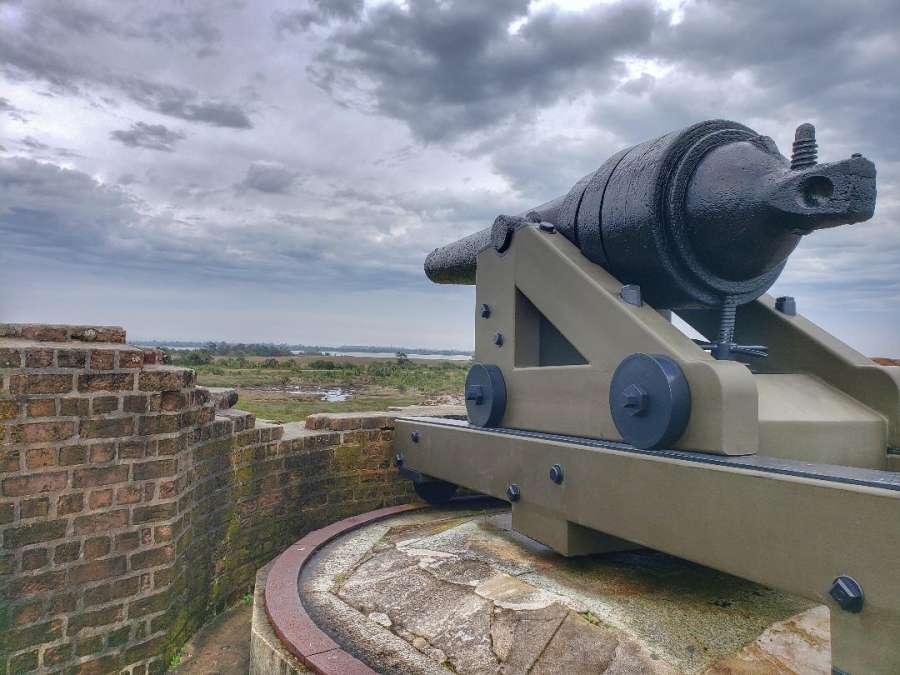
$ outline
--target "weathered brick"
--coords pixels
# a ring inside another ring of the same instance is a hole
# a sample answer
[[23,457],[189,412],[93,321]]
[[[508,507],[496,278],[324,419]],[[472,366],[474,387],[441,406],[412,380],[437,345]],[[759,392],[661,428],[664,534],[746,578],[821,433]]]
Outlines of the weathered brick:
[[10,400],[0,400],[0,421],[15,419],[21,415],[21,406],[19,402]]
[[75,469],[73,476],[73,487],[78,488],[99,486],[124,482],[128,480],[128,471],[129,469],[127,465],[116,465],[107,467],[98,467]]
[[48,342],[65,342],[67,339],[67,327],[39,324],[21,324],[17,326],[19,330],[16,336],[29,340]]
[[58,498],[57,505],[57,515],[62,516],[68,515],[80,512],[84,509],[84,494],[80,492],[72,494],[62,495]]
[[89,410],[90,406],[90,399],[81,397],[66,397],[60,399],[59,415],[63,416],[86,417],[90,414]]
[[111,373],[97,374],[90,373],[78,375],[78,389],[82,392],[121,391],[132,390],[134,386],[135,377],[133,373]]
[[115,648],[120,647],[125,644],[130,640],[131,632],[131,625],[127,625],[110,632],[107,636],[107,648]]
[[133,421],[131,417],[121,417],[123,418],[100,419],[86,419],[81,421],[80,426],[80,436],[83,438],[107,438],[131,436],[133,433]]
[[44,399],[36,399],[32,400],[27,403],[27,415],[34,418],[41,417],[52,417],[56,415],[56,399],[50,398],[46,398]]
[[79,632],[85,628],[103,626],[121,621],[124,617],[123,607],[119,604],[118,606],[108,607],[89,612],[82,612],[70,618],[67,631],[67,637],[75,637]]
[[38,667],[38,660],[39,650],[33,650],[28,652],[24,652],[13,657],[9,662],[9,672],[18,674],[35,671]]
[[16,559],[14,554],[10,553],[8,554],[0,554],[0,577],[4,576],[8,576],[12,574],[16,571]]
[[21,627],[34,622],[44,617],[46,613],[45,604],[45,600],[33,600],[13,607],[11,613],[12,622],[16,627]]
[[[91,637],[79,639],[76,643],[75,650],[75,654],[80,657],[92,655],[102,651],[104,639],[102,635],[96,635]],[[78,667],[82,667],[89,664],[82,664]],[[80,673],[85,671],[76,671]]]
[[141,545],[139,532],[126,532],[115,536],[115,551],[130,551],[136,549]]
[[77,541],[67,542],[56,546],[54,552],[54,562],[56,565],[72,562],[80,557],[80,550],[81,544]]
[[90,355],[90,366],[92,370],[112,370],[115,366],[115,350],[93,350]]
[[119,443],[119,455],[120,459],[140,459],[144,457],[146,449],[147,441],[143,439],[138,440],[124,440]]
[[0,368],[18,368],[22,367],[22,352],[16,349],[2,348],[0,351]]
[[99,513],[92,515],[79,516],[75,518],[74,525],[75,534],[87,534],[119,528],[128,524],[128,510],[126,509],[112,511]]
[[131,569],[135,570],[162,565],[174,560],[175,556],[175,550],[173,546],[165,546],[160,548],[143,551],[131,555]]
[[135,507],[133,513],[133,523],[137,524],[167,519],[173,517],[177,514],[177,502],[170,502],[151,506],[139,507]]
[[61,466],[68,466],[82,464],[87,461],[87,448],[84,446],[68,446],[60,448],[58,461]]
[[57,364],[59,368],[76,368],[80,369],[86,367],[87,352],[80,350],[62,349],[58,351],[57,360]]
[[109,553],[111,549],[111,541],[109,537],[102,536],[88,539],[84,542],[84,552],[83,557],[87,560],[103,557]]
[[181,416],[176,414],[161,414],[159,415],[146,415],[139,418],[138,434],[143,436],[148,435],[170,433],[178,431],[182,422]]
[[181,410],[187,406],[187,399],[184,393],[180,391],[166,391],[162,394],[160,406],[161,410],[171,412]]
[[116,500],[117,504],[130,504],[139,503],[142,498],[142,488],[138,485],[129,485],[117,489],[116,494]]
[[119,352],[119,362],[118,367],[122,369],[131,369],[142,368],[144,363],[144,352],[139,350],[123,350]]
[[7,524],[13,522],[15,515],[15,506],[13,502],[2,502],[0,505],[0,524]]
[[76,592],[61,594],[55,594],[50,597],[48,612],[50,615],[59,614],[69,614],[74,612],[78,603],[79,594]]
[[35,448],[26,450],[25,455],[25,459],[26,469],[33,470],[49,467],[55,465],[55,448],[46,447],[44,448]]
[[187,448],[187,439],[183,434],[173,438],[158,439],[157,444],[157,454],[161,456],[166,456],[173,455]]
[[20,472],[20,458],[21,454],[19,450],[0,450],[0,473]]
[[39,497],[41,498],[23,499],[20,505],[20,517],[24,519],[40,517],[45,517],[49,514],[50,501],[48,497]]
[[113,501],[114,490],[110,488],[109,489],[95,490],[90,493],[88,501],[90,509],[95,510],[93,509],[105,508],[111,506]]
[[2,485],[3,494],[7,496],[23,496],[64,489],[67,482],[67,472],[62,472],[48,472],[23,476],[10,477],[3,480]]
[[177,471],[177,460],[171,459],[136,463],[133,466],[133,481],[145,480],[171,476],[175,475]]
[[96,581],[123,574],[126,569],[126,556],[120,556],[114,558],[99,560],[77,566],[70,570],[70,582],[74,584],[78,584]]
[[89,594],[86,594],[84,599],[85,607],[90,607],[129,597],[138,593],[140,589],[139,576],[135,576],[127,578],[115,580],[92,588]]
[[6,645],[13,652],[27,648],[32,646],[54,641],[62,637],[63,620],[57,619],[13,631],[7,636]]
[[158,654],[165,647],[165,634],[140,644],[129,648],[124,652],[123,659],[123,663],[132,663],[144,660]]
[[65,662],[71,658],[72,646],[70,643],[60,645],[46,648],[43,653],[42,661],[45,668],[50,668]]
[[130,620],[158,612],[166,610],[171,602],[171,595],[169,590],[161,593],[131,602],[128,607],[128,619]]
[[90,446],[90,463],[103,463],[111,461],[115,458],[115,451],[116,447],[114,442],[108,443],[99,443]]
[[66,579],[66,575],[65,571],[53,571],[37,575],[21,576],[14,579],[10,582],[9,591],[10,597],[15,598],[21,598],[30,597],[37,594],[60,589],[65,585]]
[[28,349],[25,353],[25,366],[28,368],[48,368],[53,366],[54,353],[52,349]]
[[40,548],[42,549],[30,549],[23,552],[22,557],[22,571],[31,571],[46,566],[49,562],[49,555],[47,549]]
[[123,404],[123,412],[143,413],[147,411],[147,404],[148,400],[145,395],[129,395],[124,397]]
[[175,571],[175,567],[167,567],[154,571],[153,577],[154,581],[153,582],[154,588],[159,589],[170,585],[174,579]]
[[53,421],[49,422],[39,422],[20,424],[11,427],[13,442],[26,444],[63,441],[75,435],[75,423],[71,421]]
[[162,369],[158,370],[145,370],[140,374],[139,389],[143,391],[176,391],[185,388],[192,380],[191,371],[180,369]]
[[71,327],[71,339],[87,342],[110,343],[124,343],[126,334],[122,328],[117,326],[80,326],[78,327]]
[[73,376],[69,374],[31,373],[27,374],[17,374],[10,377],[10,391],[16,396],[38,394],[64,394],[73,390]]
[[106,414],[112,412],[117,411],[119,406],[119,398],[114,396],[101,396],[99,397],[95,397],[92,401],[92,414],[97,415]]
[[62,538],[66,533],[68,520],[60,519],[61,520],[44,521],[7,529],[4,534],[4,548],[8,549],[21,547],[31,544]]

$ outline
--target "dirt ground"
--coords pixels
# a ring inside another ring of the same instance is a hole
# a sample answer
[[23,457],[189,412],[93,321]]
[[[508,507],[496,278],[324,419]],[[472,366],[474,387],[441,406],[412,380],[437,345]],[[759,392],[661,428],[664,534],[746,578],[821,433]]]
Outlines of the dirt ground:
[[252,605],[242,602],[226,611],[204,626],[184,647],[179,665],[170,671],[179,675],[245,675],[249,672]]

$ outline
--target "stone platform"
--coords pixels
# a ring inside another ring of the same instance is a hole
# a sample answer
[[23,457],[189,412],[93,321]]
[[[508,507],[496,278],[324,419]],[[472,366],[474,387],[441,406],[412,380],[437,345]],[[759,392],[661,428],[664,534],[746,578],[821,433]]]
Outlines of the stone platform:
[[[568,559],[510,530],[510,514],[506,504],[487,500],[465,500],[451,507],[412,510],[375,521],[361,516],[313,533],[288,549],[258,580],[252,659],[255,664],[280,664],[272,672],[313,672],[479,673],[830,673],[829,617],[827,608],[682,560],[649,550]],[[267,594],[260,589],[271,569]]]

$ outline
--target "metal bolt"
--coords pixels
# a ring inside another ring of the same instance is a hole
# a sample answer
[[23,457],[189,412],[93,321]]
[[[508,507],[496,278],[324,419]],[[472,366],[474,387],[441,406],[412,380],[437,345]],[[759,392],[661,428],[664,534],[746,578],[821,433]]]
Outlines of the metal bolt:
[[499,347],[503,346],[504,340],[502,333],[497,332],[495,335],[494,340],[494,344]]
[[788,296],[781,296],[776,299],[775,307],[777,311],[789,316],[795,316],[797,312],[796,302],[795,298]]
[[484,387],[481,385],[471,385],[466,389],[465,398],[466,401],[473,401],[477,405],[482,405],[484,398]]
[[394,463],[396,467],[399,467],[403,465],[404,461],[403,455],[401,453],[397,453],[394,458]]
[[851,154],[851,158],[858,158],[863,156],[862,153],[856,152]]
[[491,314],[491,307],[487,304],[481,304],[480,314],[482,318],[489,318]]
[[418,443],[420,439],[420,435],[418,431],[414,431],[410,433],[410,438],[413,443]]
[[620,294],[621,299],[628,304],[639,307],[643,305],[641,286],[634,284],[630,284],[622,287]]
[[828,593],[843,610],[853,613],[857,613],[861,612],[864,604],[864,595],[863,590],[859,583],[851,577],[844,575],[840,575],[834,580]]
[[643,388],[635,384],[630,384],[622,393],[623,402],[622,405],[632,416],[637,415],[643,412],[647,409],[649,402],[649,395]]
[[518,501],[521,497],[521,491],[518,485],[514,483],[508,485],[506,492],[508,499],[512,502]]
[[549,234],[553,234],[556,230],[554,224],[547,222],[542,222],[538,225],[540,230]]
[[562,466],[558,464],[553,464],[550,469],[549,474],[550,480],[556,484],[561,484],[564,479],[564,472]]

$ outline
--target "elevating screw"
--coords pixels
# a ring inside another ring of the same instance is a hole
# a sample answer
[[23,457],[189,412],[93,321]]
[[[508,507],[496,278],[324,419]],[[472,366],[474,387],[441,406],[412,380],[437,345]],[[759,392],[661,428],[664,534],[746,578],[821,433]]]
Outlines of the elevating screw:
[[817,146],[815,134],[815,127],[809,123],[803,123],[797,127],[792,149],[791,166],[791,170],[798,170],[813,166],[817,163]]

